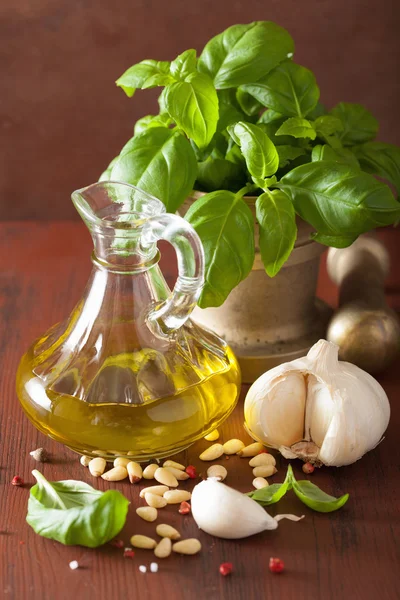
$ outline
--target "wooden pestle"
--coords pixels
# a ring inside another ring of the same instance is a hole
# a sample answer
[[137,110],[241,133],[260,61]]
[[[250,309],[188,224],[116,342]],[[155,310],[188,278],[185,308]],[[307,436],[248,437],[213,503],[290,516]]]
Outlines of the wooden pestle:
[[360,237],[352,246],[342,249],[331,248],[328,253],[328,272],[332,280],[340,287],[339,308],[332,318],[327,330],[327,339],[340,345],[339,359],[353,363],[370,373],[378,373],[385,369],[393,360],[400,348],[400,323],[397,314],[387,305],[384,290],[384,282],[389,270],[389,256],[382,243],[375,238],[366,235]]

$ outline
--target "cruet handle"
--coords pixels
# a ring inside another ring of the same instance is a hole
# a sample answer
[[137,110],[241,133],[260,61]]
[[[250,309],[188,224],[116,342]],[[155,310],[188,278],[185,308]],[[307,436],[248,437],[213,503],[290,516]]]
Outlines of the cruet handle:
[[168,213],[149,218],[144,225],[141,240],[142,247],[146,248],[162,239],[168,241],[174,248],[177,254],[178,272],[178,277],[173,290],[167,299],[149,312],[148,319],[156,325],[159,333],[167,334],[181,327],[188,318],[195,307],[204,283],[204,253],[202,244],[198,235],[191,225],[180,216]]

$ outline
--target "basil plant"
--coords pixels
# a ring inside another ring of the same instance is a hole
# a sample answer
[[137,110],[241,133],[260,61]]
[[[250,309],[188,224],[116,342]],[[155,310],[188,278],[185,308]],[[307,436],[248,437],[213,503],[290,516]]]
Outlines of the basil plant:
[[137,90],[160,86],[159,114],[145,116],[136,122],[133,136],[101,176],[100,180],[120,180],[137,186],[161,199],[169,212],[175,212],[194,189],[207,193],[194,201],[186,216],[203,241],[206,264],[206,283],[199,302],[200,307],[220,306],[233,288],[249,275],[254,259],[254,219],[244,196],[256,196],[256,216],[260,231],[259,246],[266,273],[272,277],[278,273],[291,253],[296,239],[296,214],[313,227],[312,239],[322,244],[339,248],[349,246],[361,234],[377,227],[393,224],[400,218],[400,205],[391,190],[400,190],[400,147],[374,141],[378,131],[378,122],[362,105],[342,102],[329,111],[319,101],[320,91],[313,73],[293,60],[294,42],[287,31],[272,22],[263,21],[233,26],[211,39],[197,58],[195,49],[186,50],[173,61],[144,60],[128,69],[116,82],[130,98]]

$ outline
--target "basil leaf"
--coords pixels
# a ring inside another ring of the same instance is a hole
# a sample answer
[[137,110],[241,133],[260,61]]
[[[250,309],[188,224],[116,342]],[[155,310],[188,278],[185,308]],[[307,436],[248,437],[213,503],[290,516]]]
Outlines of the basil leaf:
[[56,540],[65,545],[80,545],[93,548],[102,545],[117,535],[121,530],[125,523],[129,502],[119,491],[111,490],[103,493],[83,482],[71,480],[55,482],[49,482],[36,470],[32,472],[38,483],[31,488],[28,504],[28,512],[26,520],[36,533],[44,537]]
[[109,181],[110,179],[111,172],[114,165],[117,161],[119,157],[117,156],[110,162],[108,166],[100,176],[99,178],[99,182],[104,181]]
[[222,189],[233,191],[237,191],[246,184],[244,171],[241,166],[225,159],[209,157],[206,161],[198,163],[198,169],[197,182],[204,191],[209,192]]
[[164,127],[168,128],[173,122],[167,113],[156,115],[147,115],[137,120],[134,127],[134,135],[138,135],[147,129],[151,127]]
[[218,99],[216,91],[210,78],[206,75],[196,72],[190,74],[184,81],[173,83],[166,88],[165,97],[165,104],[168,112],[177,125],[196,143],[199,148],[203,148],[209,144],[216,130],[219,115],[218,110]]
[[340,119],[343,125],[343,130],[337,135],[344,145],[360,144],[373,139],[376,135],[378,131],[378,122],[368,110],[361,105],[341,102],[329,112],[331,115]]
[[287,121],[285,117],[266,123],[258,123],[258,127],[260,127],[268,136],[275,146],[282,145],[291,145],[289,146],[297,145],[297,143],[293,137],[288,135],[276,135],[277,132],[285,121]]
[[400,205],[393,196],[389,188],[370,175],[347,165],[329,161],[320,161],[299,166],[284,175],[277,186],[288,194],[292,201],[297,214],[315,228],[317,232],[326,236],[355,237],[376,227],[392,224],[400,217]]
[[308,119],[312,120],[317,118],[326,114],[326,110],[323,104],[322,104],[319,100],[313,110],[308,113]]
[[318,134],[328,137],[338,132],[343,131],[344,127],[340,119],[336,117],[329,115],[324,115],[317,118],[314,122],[314,127]]
[[277,120],[282,119],[282,117],[281,113],[279,113],[271,109],[266,109],[262,114],[259,119],[258,118],[257,124],[268,124]]
[[243,25],[235,25],[230,27],[210,40],[206,45],[199,59],[198,68],[201,72],[208,74],[213,80],[216,88],[222,89],[229,88],[256,81],[276,66],[294,51],[294,43],[288,32],[274,23],[266,21],[261,21]]
[[369,142],[353,149],[354,152],[364,170],[368,172],[379,176],[387,180],[394,185],[399,195],[400,193],[400,148],[394,145],[377,142]]
[[167,84],[174,80],[169,73],[170,63],[167,61],[158,61],[147,59],[131,67],[116,81],[116,85],[122,88],[128,97],[132,97],[138,88],[143,89],[159,86],[169,85]]
[[312,125],[308,120],[301,118],[293,117],[286,120],[280,127],[276,133],[277,136],[284,135],[288,135],[292,136],[296,138],[308,138],[312,139],[312,140],[316,138],[316,132]]
[[361,168],[356,157],[350,149],[342,148],[334,149],[328,145],[316,145],[312,150],[311,161],[315,162],[324,160],[333,161],[350,165],[357,169]]
[[183,79],[196,70],[197,63],[196,50],[192,49],[185,51],[181,54],[173,61],[171,63],[170,68],[170,72],[172,76],[176,79]]
[[217,90],[217,94],[219,103],[219,119],[217,125],[217,131],[221,132],[230,125],[239,121],[246,120],[246,116],[239,104],[236,97],[236,90],[232,89]]
[[193,150],[188,142],[181,133],[162,127],[151,127],[133,138],[126,144],[111,171],[111,179],[132,184],[160,199],[165,205],[169,212],[175,212],[192,190],[197,174],[197,163]]
[[254,260],[254,220],[250,209],[239,195],[228,191],[220,190],[203,196],[192,205],[185,217],[199,235],[203,245],[205,256],[205,284],[198,303],[201,308],[221,305],[234,287],[247,277],[252,268]]
[[262,105],[274,110],[286,116],[304,117],[316,107],[320,92],[313,73],[309,70],[297,64],[290,60],[286,60],[280,64],[269,73],[255,83],[249,85],[243,86],[243,89],[256,98]]
[[246,161],[247,167],[252,177],[256,184],[262,187],[264,178],[274,174],[277,170],[279,165],[279,159],[278,154],[274,145],[266,134],[256,125],[239,121],[236,125],[228,127],[228,131],[232,138],[240,147],[242,153]]
[[262,111],[263,107],[256,99],[241,88],[238,88],[236,92],[236,97],[239,104],[243,112],[248,116],[257,116]]
[[272,484],[264,488],[250,492],[246,494],[263,506],[267,506],[273,504],[277,502],[291,489],[292,485],[291,480],[292,470],[290,465],[288,465],[288,470],[284,482],[281,484]]
[[297,158],[306,154],[305,149],[299,147],[295,147],[290,145],[277,145],[276,148],[279,158],[279,168],[282,168],[286,166],[293,160]]
[[297,497],[306,505],[310,508],[316,511],[326,513],[335,511],[342,507],[347,501],[349,497],[348,493],[338,498],[332,496],[324,492],[310,481],[306,480],[297,481],[292,474],[291,480],[292,488]]
[[259,196],[256,202],[256,217],[259,224],[259,229],[260,233],[259,242],[261,257],[267,273],[270,277],[274,277],[280,270],[292,252],[297,236],[297,229],[293,205],[288,196],[283,192],[279,190],[275,190],[266,192]]
[[310,238],[315,241],[319,243],[330,247],[343,248],[350,246],[356,240],[358,236],[339,236],[341,235],[334,236],[324,235],[315,231],[314,233],[311,233]]

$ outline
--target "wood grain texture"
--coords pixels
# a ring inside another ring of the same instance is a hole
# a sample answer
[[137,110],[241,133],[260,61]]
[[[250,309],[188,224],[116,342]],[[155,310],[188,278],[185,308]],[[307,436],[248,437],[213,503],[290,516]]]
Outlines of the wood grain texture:
[[[351,499],[343,509],[330,515],[314,513],[290,495],[270,510],[271,514],[291,512],[306,515],[300,523],[283,521],[275,532],[268,532],[240,541],[218,540],[198,531],[191,517],[178,514],[176,505],[162,510],[158,522],[168,522],[181,531],[183,537],[198,536],[204,546],[201,554],[194,557],[173,556],[159,561],[159,572],[142,574],[137,570],[140,564],[148,565],[155,559],[150,551],[137,550],[134,560],[124,559],[121,551],[108,545],[96,550],[64,546],[36,535],[25,522],[29,486],[34,482],[30,471],[37,466],[28,452],[42,445],[51,452],[51,462],[38,467],[51,480],[74,478],[83,480],[100,489],[117,488],[131,500],[129,518],[121,536],[127,545],[133,532],[154,535],[156,524],[144,522],[135,515],[140,487],[126,483],[110,484],[93,478],[79,463],[76,455],[36,431],[23,414],[14,391],[15,373],[19,358],[33,339],[71,310],[81,294],[90,269],[91,240],[81,224],[65,223],[13,223],[0,225],[0,390],[1,441],[0,445],[0,598],[15,600],[100,600],[137,598],[155,600],[185,599],[234,600],[272,598],[276,600],[394,600],[399,597],[398,569],[399,559],[399,462],[398,433],[400,426],[399,388],[400,384],[399,364],[395,365],[380,379],[392,403],[392,419],[384,441],[358,463],[341,469],[320,469],[311,479],[329,493],[336,495],[349,491]],[[244,492],[251,488],[252,475],[247,460],[232,457],[223,463],[229,472],[227,483]],[[242,428],[242,406],[240,402],[238,408],[221,430],[223,441],[235,436],[249,441]],[[205,466],[197,457],[210,444],[203,440],[176,458],[203,471]],[[267,570],[270,556],[277,556],[285,561],[286,569],[282,575],[273,575]],[[334,297],[334,289],[322,271],[320,293],[329,301]],[[234,572],[230,577],[222,578],[217,569],[224,560],[234,563]],[[288,461],[278,457],[278,472],[272,480],[282,482]],[[22,488],[14,487],[9,483],[16,473],[28,483]],[[73,572],[68,567],[70,560],[77,560],[81,567]],[[295,473],[301,476],[300,465],[294,462]]]

